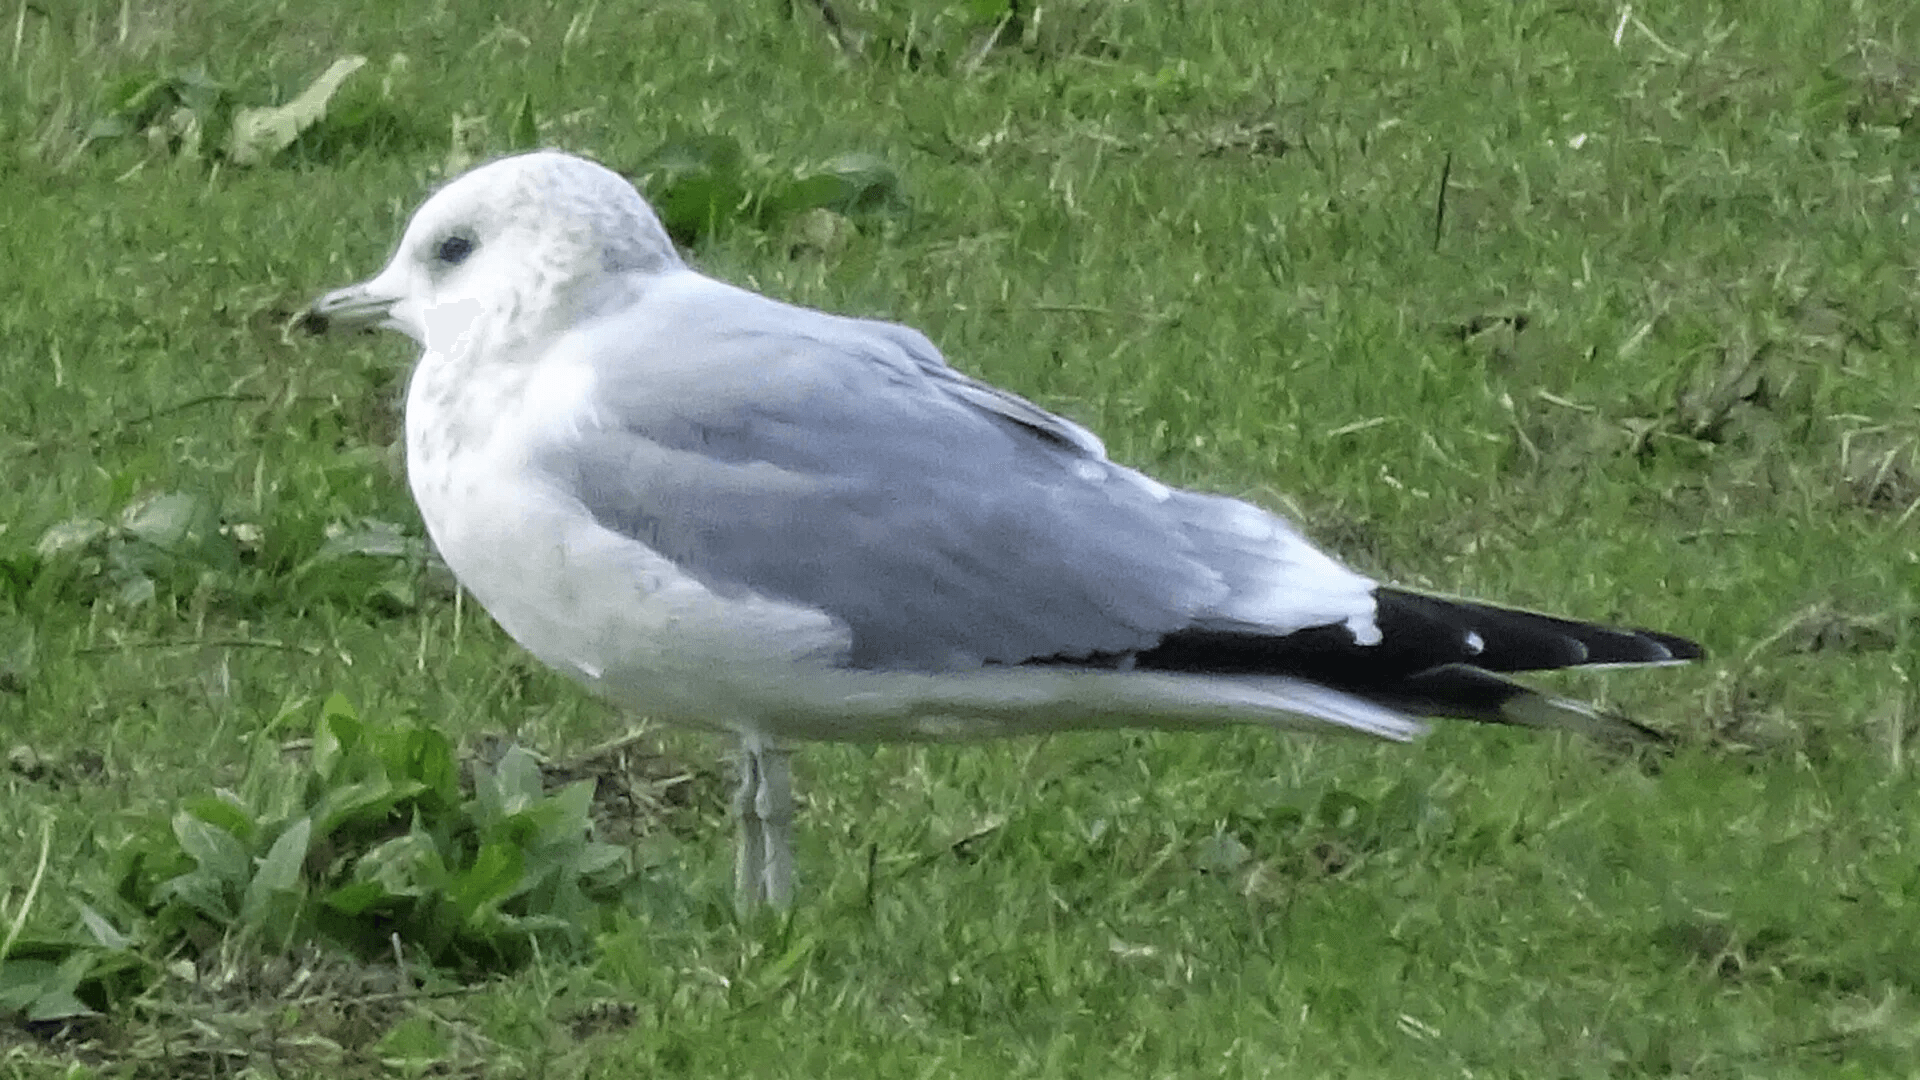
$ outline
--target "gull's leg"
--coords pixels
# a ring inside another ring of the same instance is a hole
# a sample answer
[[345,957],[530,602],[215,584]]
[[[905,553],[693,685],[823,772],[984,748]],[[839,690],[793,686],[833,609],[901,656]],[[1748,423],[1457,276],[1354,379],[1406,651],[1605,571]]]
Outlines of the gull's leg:
[[764,889],[763,898],[777,911],[786,911],[791,905],[794,879],[792,845],[793,806],[790,763],[791,751],[784,747],[760,745],[757,752],[759,785],[756,810],[765,844],[762,868]]
[[743,913],[757,906],[762,899],[763,859],[765,848],[765,832],[759,814],[759,794],[761,786],[761,757],[757,738],[748,735],[742,739],[739,761],[740,784],[736,791],[733,807],[737,821],[736,876],[736,907]]

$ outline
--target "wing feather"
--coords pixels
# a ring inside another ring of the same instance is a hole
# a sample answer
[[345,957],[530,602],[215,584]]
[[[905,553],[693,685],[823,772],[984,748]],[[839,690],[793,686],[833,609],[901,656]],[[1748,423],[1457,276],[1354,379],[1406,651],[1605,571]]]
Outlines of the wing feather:
[[926,340],[908,329],[792,308],[688,273],[681,282],[659,284],[615,332],[597,327],[592,340],[620,344],[590,357],[601,414],[556,442],[541,464],[599,520],[661,553],[717,591],[747,591],[824,611],[851,629],[855,666],[932,671],[1139,652],[1191,626],[1253,627],[1281,633],[1311,625],[1371,620],[1373,583],[1317,552],[1284,521],[1242,502],[1167,489],[1106,459],[1098,439],[1079,426],[950,369]]

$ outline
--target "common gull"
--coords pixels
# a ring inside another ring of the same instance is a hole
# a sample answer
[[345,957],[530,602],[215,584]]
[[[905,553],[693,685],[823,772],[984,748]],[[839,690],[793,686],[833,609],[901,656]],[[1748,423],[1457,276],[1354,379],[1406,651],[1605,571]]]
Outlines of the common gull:
[[1702,655],[1693,641],[1396,589],[1343,566],[1278,515],[1237,499],[1172,488],[1111,460],[1088,429],[951,368],[925,335],[904,326],[798,308],[704,276],[683,262],[650,206],[620,174],[582,158],[545,150],[493,161],[450,181],[415,212],[389,264],[372,279],[321,296],[304,316],[308,329],[386,326],[421,344],[404,411],[408,479],[430,537],[463,586],[535,657],[615,703],[659,720],[733,733],[741,742],[736,878],[741,904],[789,905],[792,893],[790,748],[801,741],[955,739],[1112,727],[1207,728],[1239,723],[1410,739],[1430,716],[1568,729],[1608,740],[1650,734],[1629,720],[1517,685],[1505,673],[1585,666],[1675,663]]

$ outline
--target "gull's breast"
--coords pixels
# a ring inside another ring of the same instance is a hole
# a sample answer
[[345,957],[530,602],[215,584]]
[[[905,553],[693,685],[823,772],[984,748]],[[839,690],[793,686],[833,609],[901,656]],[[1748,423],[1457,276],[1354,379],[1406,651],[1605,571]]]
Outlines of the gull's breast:
[[533,465],[533,451],[590,417],[591,380],[574,371],[541,371],[539,380],[476,372],[453,384],[443,359],[424,357],[410,385],[406,419],[409,481],[430,537],[460,582],[516,641],[548,665],[617,701],[670,722],[720,727],[762,726],[764,716],[783,707],[795,669],[831,667],[846,654],[850,639],[844,626],[817,610],[747,594],[720,596],[647,545],[600,525],[581,503]]

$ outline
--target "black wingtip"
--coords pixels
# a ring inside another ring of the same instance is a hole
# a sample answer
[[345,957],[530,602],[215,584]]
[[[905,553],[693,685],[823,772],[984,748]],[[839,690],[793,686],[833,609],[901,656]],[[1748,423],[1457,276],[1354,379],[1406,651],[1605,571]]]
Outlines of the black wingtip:
[[[1705,651],[1693,640],[1655,630],[1621,628],[1517,609],[1384,587],[1376,590],[1379,623],[1390,645],[1398,638],[1422,643],[1433,651],[1428,663],[1463,662],[1492,671],[1515,672],[1580,667],[1621,666],[1686,662],[1701,657]],[[1471,641],[1472,650],[1448,653],[1462,641]]]
[[1665,649],[1667,655],[1666,660],[1670,662],[1684,662],[1702,659],[1705,655],[1705,649],[1698,643],[1690,639],[1662,632],[1641,628],[1636,628],[1630,632]]

